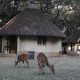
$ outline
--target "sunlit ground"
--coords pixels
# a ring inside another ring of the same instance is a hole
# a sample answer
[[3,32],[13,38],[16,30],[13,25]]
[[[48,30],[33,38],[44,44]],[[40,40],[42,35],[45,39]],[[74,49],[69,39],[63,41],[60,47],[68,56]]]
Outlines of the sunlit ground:
[[38,67],[37,62],[36,60],[29,60],[30,66],[29,68],[26,67],[26,63],[22,64],[24,63],[20,63],[16,68],[14,64],[14,63],[16,59],[16,57],[0,57],[0,80],[80,80],[80,58],[78,57],[70,57],[72,58],[68,57],[60,57],[52,58],[48,58],[50,64],[54,64],[55,71],[55,75],[54,73],[53,75],[49,68],[45,67],[45,75],[39,75],[39,71]]

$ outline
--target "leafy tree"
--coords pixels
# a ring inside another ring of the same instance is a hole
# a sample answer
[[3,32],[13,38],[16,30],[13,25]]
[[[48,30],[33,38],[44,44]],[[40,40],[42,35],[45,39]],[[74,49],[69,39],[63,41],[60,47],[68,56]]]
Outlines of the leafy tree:
[[7,22],[14,16],[19,12],[28,4],[29,4],[30,1],[33,1],[36,5],[40,7],[40,10],[52,20],[54,24],[56,24],[60,29],[64,31],[64,32],[67,36],[71,34],[74,30],[80,26],[80,16],[79,18],[80,14],[80,0],[0,0],[0,19],[3,21],[0,23],[0,27],[1,26]]

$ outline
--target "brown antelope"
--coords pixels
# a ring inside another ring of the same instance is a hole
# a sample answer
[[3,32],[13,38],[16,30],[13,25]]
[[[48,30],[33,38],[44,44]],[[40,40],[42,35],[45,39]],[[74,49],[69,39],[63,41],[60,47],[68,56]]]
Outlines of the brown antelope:
[[43,70],[43,69],[45,66],[45,65],[50,68],[50,71],[51,69],[52,73],[54,73],[54,65],[52,65],[54,64],[50,65],[47,58],[44,53],[42,53],[42,52],[38,54],[37,59],[39,67],[39,74],[40,76],[40,71],[42,71],[42,74],[46,74],[45,73]]
[[22,61],[24,64],[24,60],[27,64],[27,69],[29,67],[28,56],[29,58],[28,54],[21,54],[17,57],[17,61],[15,61],[15,66],[18,66],[16,65]]

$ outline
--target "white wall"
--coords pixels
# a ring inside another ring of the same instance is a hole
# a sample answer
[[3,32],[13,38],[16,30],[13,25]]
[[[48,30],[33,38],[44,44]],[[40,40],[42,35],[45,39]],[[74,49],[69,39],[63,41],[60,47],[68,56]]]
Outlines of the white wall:
[[[45,45],[38,45],[37,42],[37,37],[35,36],[30,37],[32,36],[18,36],[17,39],[17,52],[21,53],[19,52],[21,52],[34,50],[35,51],[35,55],[36,57],[39,52],[43,52],[46,53],[47,56],[53,56],[58,55],[59,51],[62,51],[62,40],[59,38],[47,37],[47,44]],[[2,51],[4,51],[3,48],[5,46],[7,46],[7,38],[5,35],[2,39]],[[7,53],[7,51],[4,52]]]
[[29,51],[34,50],[36,52],[41,52],[54,53],[52,52],[57,53],[55,52],[59,53],[57,52],[62,51],[62,40],[58,38],[54,38],[48,37],[47,42],[47,44],[45,45],[38,45],[37,42],[37,37],[31,37],[26,36],[22,37],[18,37],[17,42],[18,40],[17,44],[18,42],[17,46],[17,50],[18,52],[23,51]]

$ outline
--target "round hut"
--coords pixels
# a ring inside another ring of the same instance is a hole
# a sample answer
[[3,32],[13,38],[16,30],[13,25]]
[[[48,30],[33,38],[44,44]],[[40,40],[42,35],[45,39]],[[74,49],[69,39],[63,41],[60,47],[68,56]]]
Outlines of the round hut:
[[63,38],[66,36],[62,33],[61,32],[56,25],[54,25],[50,19],[42,13],[38,7],[32,3],[31,2],[28,6],[14,17],[0,29],[0,34],[2,37],[2,52],[6,53],[6,54],[8,53],[13,54],[17,53],[18,55],[20,52],[29,51],[27,52],[31,51],[35,51],[35,58],[36,56],[39,52],[43,52],[48,56],[54,56],[58,54],[60,50],[61,52],[62,50],[62,38]]
[[63,41],[63,45],[66,45],[66,50],[68,54],[69,52],[73,54],[75,53],[78,54],[76,53],[80,54],[80,28],[77,29],[68,37]]

